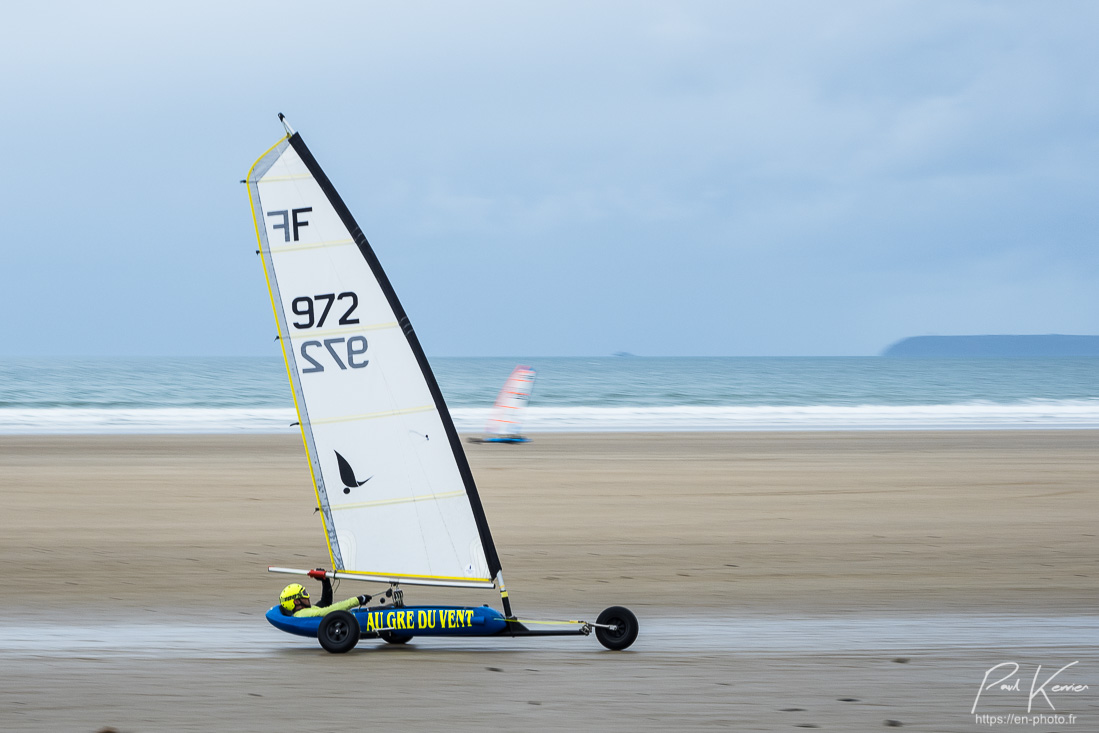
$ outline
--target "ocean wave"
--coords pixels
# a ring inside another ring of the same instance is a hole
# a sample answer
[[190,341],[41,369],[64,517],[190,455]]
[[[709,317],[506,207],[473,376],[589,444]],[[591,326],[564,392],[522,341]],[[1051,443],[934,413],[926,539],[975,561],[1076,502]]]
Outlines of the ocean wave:
[[[1035,401],[1006,404],[978,403],[909,406],[877,405],[589,407],[531,407],[526,410],[522,432],[762,431],[830,430],[1017,429],[1099,429],[1099,400]],[[297,433],[296,416],[291,408],[156,408],[136,409],[0,408],[0,434],[225,433]],[[489,413],[489,408],[456,408],[451,411],[457,429],[465,434],[481,432]]]
[[1019,429],[1028,428],[1089,429],[1099,428],[1099,400],[1093,401],[1039,401],[1011,404],[974,403],[939,405],[891,405],[713,406],[586,408],[529,408],[523,429],[532,432],[643,431],[884,430],[958,429]]
[[298,431],[297,427],[291,427],[297,419],[293,408],[169,408],[93,409],[59,408],[25,409],[0,409],[0,434],[96,434],[135,433],[160,434],[183,433],[287,433]]

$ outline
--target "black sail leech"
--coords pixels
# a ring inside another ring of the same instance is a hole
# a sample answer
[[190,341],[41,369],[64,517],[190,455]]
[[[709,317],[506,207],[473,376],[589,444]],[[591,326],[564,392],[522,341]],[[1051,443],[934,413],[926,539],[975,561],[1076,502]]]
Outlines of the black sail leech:
[[395,316],[421,371],[433,400],[448,440],[469,501],[489,570],[489,577],[496,577],[502,568],[476,486],[456,429],[440,389],[413,328],[392,286],[369,243],[336,190],[307,147],[299,134],[295,132],[289,137],[289,142],[319,186],[346,228],[376,279]]

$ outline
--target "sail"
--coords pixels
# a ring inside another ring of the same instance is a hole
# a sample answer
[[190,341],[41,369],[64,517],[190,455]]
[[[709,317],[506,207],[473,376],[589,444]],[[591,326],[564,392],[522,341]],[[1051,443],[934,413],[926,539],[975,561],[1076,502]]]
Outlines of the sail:
[[515,367],[502,388],[493,407],[486,425],[486,433],[499,436],[512,436],[520,434],[522,409],[527,405],[533,388],[535,373],[530,367],[521,365]]
[[290,133],[255,161],[247,180],[257,236],[333,567],[369,579],[389,582],[491,588],[501,567],[474,482],[449,412],[414,331],[371,246],[297,132]]

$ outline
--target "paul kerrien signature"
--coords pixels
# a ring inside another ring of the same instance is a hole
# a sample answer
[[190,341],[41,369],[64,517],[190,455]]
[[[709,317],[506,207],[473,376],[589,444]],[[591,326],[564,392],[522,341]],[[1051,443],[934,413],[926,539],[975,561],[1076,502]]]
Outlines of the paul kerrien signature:
[[[1020,679],[1016,676],[1020,669],[1020,664],[1013,662],[1004,662],[987,669],[974,701],[971,714],[975,713],[980,699],[983,692],[998,685],[1001,692],[1021,692]],[[1030,686],[1027,709],[1027,713],[1031,712],[1034,699],[1039,695],[1044,698],[1051,710],[1056,710],[1046,691],[1046,686],[1065,670],[1079,663],[1078,660],[1064,666],[1048,677],[1041,685],[1037,684],[1042,665],[1038,665]],[[1053,684],[1049,689],[1050,693],[1079,692],[1089,689],[1087,684]],[[1012,670],[999,679],[989,683],[988,679],[995,671],[1008,666]]]

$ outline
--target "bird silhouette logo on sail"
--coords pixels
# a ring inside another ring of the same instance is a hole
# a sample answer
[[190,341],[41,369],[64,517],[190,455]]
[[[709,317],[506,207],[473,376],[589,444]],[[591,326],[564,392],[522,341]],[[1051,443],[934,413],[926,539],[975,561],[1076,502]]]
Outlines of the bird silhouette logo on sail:
[[357,482],[355,472],[349,463],[338,451],[334,451],[337,459],[341,479],[344,484],[343,493],[349,494],[352,488],[356,488],[361,486],[374,477],[372,476]]

